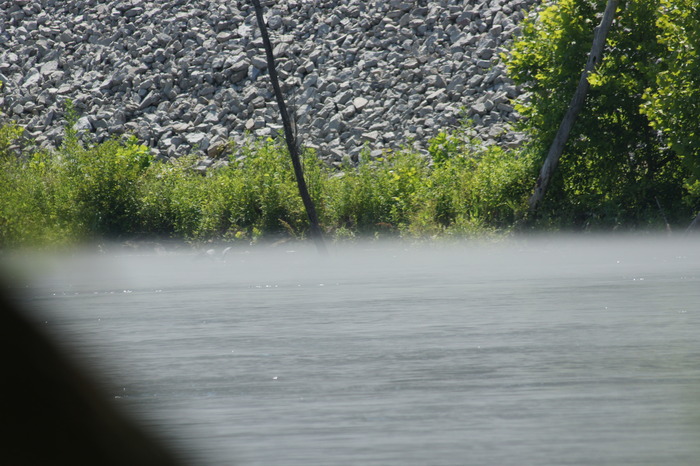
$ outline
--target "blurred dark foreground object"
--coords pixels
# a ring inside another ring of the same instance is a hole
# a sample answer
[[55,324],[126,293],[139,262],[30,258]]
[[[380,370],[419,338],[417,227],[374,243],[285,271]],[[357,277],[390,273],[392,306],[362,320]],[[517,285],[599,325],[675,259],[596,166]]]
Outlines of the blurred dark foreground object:
[[2,286],[0,286],[0,352],[2,360],[0,380],[0,410],[4,433],[0,445],[0,464],[16,466],[55,465],[61,464],[84,465],[178,465],[184,464],[160,442],[143,430],[118,408],[110,403],[108,395],[100,391],[94,381],[73,361],[24,314]]

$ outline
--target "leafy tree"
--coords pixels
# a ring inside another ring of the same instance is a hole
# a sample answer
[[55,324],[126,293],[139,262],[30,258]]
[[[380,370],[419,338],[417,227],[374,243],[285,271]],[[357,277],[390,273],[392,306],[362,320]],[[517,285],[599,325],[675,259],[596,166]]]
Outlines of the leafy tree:
[[[662,59],[658,64],[655,85],[649,88],[645,96],[649,100],[643,107],[644,114],[650,119],[652,126],[662,132],[670,149],[678,154],[692,175],[689,182],[697,184],[700,177],[700,6],[696,0],[661,0],[658,18],[656,24]],[[700,185],[695,188],[700,195]]]
[[[651,126],[647,115],[641,112],[645,93],[656,81],[654,64],[665,48],[656,40],[660,32],[656,19],[660,0],[620,1],[616,20],[609,33],[603,61],[589,79],[591,85],[584,108],[573,129],[559,168],[543,206],[546,213],[565,224],[576,226],[635,224],[660,220],[659,204],[669,212],[682,212],[682,169],[672,151],[666,150],[655,129]],[[605,0],[562,0],[548,3],[538,14],[525,21],[522,36],[513,46],[509,60],[509,74],[530,91],[530,99],[517,108],[525,117],[525,125],[543,158],[573,95],[586,59],[597,23],[596,14],[604,10]]]

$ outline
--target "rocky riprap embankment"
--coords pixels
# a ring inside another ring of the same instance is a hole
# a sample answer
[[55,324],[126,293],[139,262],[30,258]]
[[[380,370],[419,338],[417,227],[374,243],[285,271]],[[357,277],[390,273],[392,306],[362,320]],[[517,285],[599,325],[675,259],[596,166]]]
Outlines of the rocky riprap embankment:
[[[98,141],[124,133],[133,133],[162,156],[177,156],[197,147],[206,152],[228,139],[240,142],[247,131],[262,137],[277,132],[281,125],[266,69],[265,57],[251,2],[225,0],[107,1],[87,0],[0,0],[0,79],[5,83],[0,94],[0,108],[8,117],[26,126],[29,135],[42,145],[55,145],[62,139],[63,100],[71,98],[80,115],[79,130],[92,132]],[[454,0],[412,1],[390,0],[283,0],[263,2],[284,91],[297,116],[299,131],[306,145],[317,146],[321,155],[332,161],[356,155],[367,142],[372,149],[395,147],[412,140],[422,147],[439,129],[455,125],[464,114],[472,119],[482,140],[516,144],[517,136],[506,128],[517,117],[510,101],[521,93],[506,76],[499,54],[518,31],[518,23],[537,0]]]

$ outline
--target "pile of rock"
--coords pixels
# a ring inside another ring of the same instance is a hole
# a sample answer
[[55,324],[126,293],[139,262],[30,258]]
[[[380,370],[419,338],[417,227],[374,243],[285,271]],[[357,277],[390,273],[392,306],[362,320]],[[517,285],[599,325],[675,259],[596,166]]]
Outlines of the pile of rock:
[[[282,126],[267,74],[265,57],[251,2],[224,0],[176,0],[154,1],[130,0],[0,0],[0,80],[4,82],[0,96],[0,107],[6,116],[26,126],[29,135],[45,146],[60,143],[65,99],[71,99],[81,116],[77,128],[93,133],[97,141],[131,132],[161,156],[177,156],[195,149],[207,151],[230,139],[240,143],[248,132],[261,137],[276,134]],[[367,142],[371,149],[393,148],[412,141],[420,148],[440,129],[456,125],[464,116],[472,119],[480,136],[489,143],[517,144],[517,134],[508,131],[508,124],[518,118],[510,102],[521,92],[507,77],[499,54],[518,31],[518,23],[537,0],[288,0],[265,2],[267,22],[275,48],[278,72],[305,144],[317,147],[320,155],[332,161],[356,156]]]

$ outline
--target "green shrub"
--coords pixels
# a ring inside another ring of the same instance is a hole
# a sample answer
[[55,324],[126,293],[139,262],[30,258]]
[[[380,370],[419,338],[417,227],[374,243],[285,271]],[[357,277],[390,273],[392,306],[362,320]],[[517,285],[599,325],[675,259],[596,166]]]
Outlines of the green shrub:
[[43,243],[60,243],[69,242],[81,237],[84,231],[76,221],[75,208],[71,193],[71,188],[62,175],[60,163],[47,152],[33,153],[29,158],[20,158],[13,156],[3,159],[0,177],[0,245],[19,245]]
[[71,125],[74,121],[72,108],[68,103],[68,128],[62,145],[57,151],[39,151],[28,154],[6,154],[2,158],[2,169],[0,193],[0,225],[2,229],[0,244],[7,245],[66,242],[87,239],[91,237],[123,237],[137,232],[141,185],[144,172],[152,160],[147,148],[137,143],[135,137],[124,141],[111,140],[101,144],[92,144],[82,141]]
[[123,142],[112,140],[97,145],[85,147],[73,147],[69,150],[62,149],[58,153],[63,159],[73,191],[73,199],[79,211],[78,215],[86,225],[89,232],[98,236],[117,237],[137,233],[139,224],[137,215],[141,209],[140,198],[142,175],[150,164],[152,159],[148,148],[137,143],[134,137]]
[[[305,211],[298,193],[296,182],[288,153],[280,141],[266,140],[253,142],[238,148],[235,160],[229,160],[229,165],[209,170],[205,176],[191,169],[196,163],[195,157],[186,157],[164,164],[155,164],[149,168],[142,191],[143,203],[140,213],[143,230],[152,234],[175,236],[193,240],[223,239],[228,240],[255,240],[264,235],[290,234],[296,237],[302,237],[308,225]],[[311,196],[316,202],[318,208],[323,209],[325,175],[318,160],[312,151],[304,151],[303,158],[307,182]]]
[[263,233],[274,235],[286,232],[301,235],[307,224],[305,211],[298,193],[291,162],[287,152],[280,142],[269,139],[242,147],[239,154],[240,164],[230,160],[229,166],[214,170],[206,177],[208,190],[207,197],[202,206],[202,221],[194,236],[199,238],[222,237],[228,239],[251,239],[259,237]]
[[23,137],[24,132],[24,128],[12,122],[8,123],[0,126],[0,159],[12,156],[10,149],[13,145]]
[[140,194],[141,198],[138,215],[140,233],[145,236],[170,237],[185,239],[194,239],[202,221],[202,206],[207,199],[208,191],[207,180],[193,170],[196,160],[195,156],[185,156],[173,161],[151,164],[144,173]]
[[379,234],[383,232],[400,231],[406,227],[416,206],[416,195],[429,175],[427,159],[408,149],[396,152],[386,151],[382,157],[372,161],[366,150],[361,156],[358,167],[346,167],[342,173],[331,176],[327,183],[328,191],[324,205],[324,220],[335,227],[342,229],[344,235],[349,231],[355,231],[361,234]]
[[416,210],[419,220],[419,230],[429,224],[428,219],[432,219],[435,225],[447,231],[471,233],[482,228],[507,228],[522,214],[530,187],[533,169],[533,158],[525,152],[507,151],[495,146],[484,147],[467,140],[455,146],[454,150],[443,161],[435,166],[425,185],[417,204],[420,207]]

